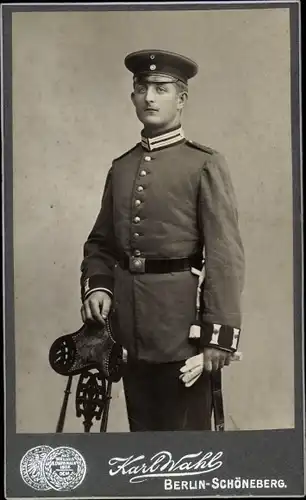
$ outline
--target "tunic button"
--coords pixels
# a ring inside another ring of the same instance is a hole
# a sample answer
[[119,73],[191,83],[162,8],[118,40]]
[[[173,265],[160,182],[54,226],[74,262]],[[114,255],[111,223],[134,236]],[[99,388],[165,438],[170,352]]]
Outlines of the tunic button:
[[138,186],[137,189],[138,192],[142,192],[144,190],[143,186]]
[[138,257],[142,254],[141,253],[139,250],[135,250],[134,253],[135,256]]
[[145,156],[144,159],[146,161],[151,161],[151,157],[149,156]]
[[137,216],[133,219],[135,223],[139,223],[140,221],[140,217]]
[[140,176],[146,176],[147,174],[148,173],[144,170],[143,169],[140,173]]
[[134,260],[134,265],[136,268],[140,268],[142,264],[141,260],[137,259]]
[[134,237],[137,238],[140,236],[139,233],[135,232],[137,233],[134,233]]
[[137,207],[141,205],[141,200],[137,200],[139,199],[135,200],[135,206]]

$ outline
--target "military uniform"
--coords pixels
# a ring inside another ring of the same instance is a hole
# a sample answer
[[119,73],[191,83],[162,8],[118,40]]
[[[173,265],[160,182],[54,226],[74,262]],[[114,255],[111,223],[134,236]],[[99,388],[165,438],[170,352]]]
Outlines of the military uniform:
[[83,300],[95,290],[107,289],[112,296],[120,327],[116,338],[128,352],[128,366],[124,382],[131,430],[165,430],[210,428],[209,418],[211,405],[208,373],[204,373],[192,388],[185,388],[178,378],[178,370],[186,359],[198,353],[199,345],[190,341],[188,332],[195,320],[198,276],[192,272],[193,268],[201,269],[204,249],[205,253],[205,278],[202,290],[200,315],[202,345],[215,346],[232,352],[237,349],[241,325],[240,301],[244,278],[244,254],[238,225],[237,204],[228,168],[222,155],[212,149],[187,140],[181,126],[156,137],[142,134],[140,142],[113,162],[107,176],[100,212],[85,244],[81,280]]

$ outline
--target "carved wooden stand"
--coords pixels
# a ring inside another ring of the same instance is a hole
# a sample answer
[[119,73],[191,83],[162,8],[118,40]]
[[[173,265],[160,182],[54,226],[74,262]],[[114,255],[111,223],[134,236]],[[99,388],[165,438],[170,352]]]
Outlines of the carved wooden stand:
[[79,376],[76,390],[75,401],[76,417],[83,417],[84,432],[89,433],[93,425],[93,420],[101,421],[100,432],[106,432],[107,428],[112,388],[112,384],[119,381],[122,375],[123,357],[123,348],[113,339],[112,328],[117,325],[115,313],[111,313],[107,319],[104,326],[94,324],[88,325],[84,324],[75,332],[61,336],[54,340],[49,351],[49,363],[52,369],[57,373],[68,378],[65,390],[59,417],[56,428],[57,433],[63,432],[65,422],[68,403],[71,392],[73,377]]
[[[96,369],[86,369],[80,373],[76,390],[75,401],[76,416],[79,418],[83,416],[83,420],[84,432],[89,433],[95,418],[96,422],[101,420],[100,432],[107,432],[107,427],[111,396],[112,384],[110,380],[106,381],[101,372]],[[73,375],[69,375],[64,394],[64,396],[56,429],[57,434],[63,432],[65,421],[67,408],[73,380]]]

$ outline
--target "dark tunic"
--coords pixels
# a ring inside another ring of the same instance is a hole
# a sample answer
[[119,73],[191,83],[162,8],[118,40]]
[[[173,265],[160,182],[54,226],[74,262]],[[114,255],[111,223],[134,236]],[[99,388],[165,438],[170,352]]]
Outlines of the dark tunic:
[[[237,203],[225,159],[217,151],[186,140],[177,130],[151,141],[144,139],[132,149],[114,161],[107,176],[100,212],[84,246],[81,282],[83,301],[93,290],[106,289],[113,295],[113,305],[117,313],[120,328],[115,332],[116,338],[128,352],[128,361],[125,367],[123,379],[130,431],[161,430],[209,430],[211,426],[212,396],[211,375],[204,371],[196,383],[187,389],[179,378],[180,370],[186,359],[197,353],[200,347],[211,345],[233,351],[237,349],[241,326],[240,303],[244,280],[244,253],[238,225]],[[190,328],[195,322],[198,277],[189,267],[184,271],[142,274],[131,272],[122,262],[134,257],[151,261],[159,258],[165,261],[187,258],[196,254],[201,255],[205,254],[205,277],[200,297],[201,343],[192,343],[189,338]]]
[[134,359],[157,363],[183,360],[198,352],[188,339],[189,329],[195,318],[198,277],[189,270],[164,274],[131,274],[129,270],[123,270],[117,262],[124,255],[139,255],[148,259],[170,259],[187,257],[205,248],[205,278],[202,297],[201,320],[207,324],[214,324],[241,329],[240,302],[244,279],[244,254],[238,225],[237,204],[229,172],[225,160],[218,152],[184,139],[177,143],[148,152],[141,143],[114,161],[107,176],[100,213],[84,247],[84,256],[81,281],[83,298],[95,288],[106,288],[114,294],[114,304],[118,314],[120,329],[117,339]]

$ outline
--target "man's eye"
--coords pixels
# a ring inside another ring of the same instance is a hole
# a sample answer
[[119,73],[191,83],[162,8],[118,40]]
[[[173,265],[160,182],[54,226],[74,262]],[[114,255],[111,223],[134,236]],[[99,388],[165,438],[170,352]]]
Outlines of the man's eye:
[[166,88],[163,86],[158,86],[156,87],[157,91],[161,93],[166,92]]
[[136,89],[137,93],[144,93],[146,90],[144,86],[137,86]]

